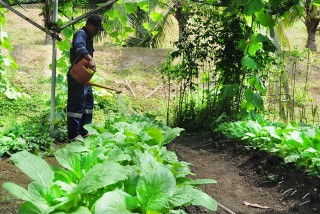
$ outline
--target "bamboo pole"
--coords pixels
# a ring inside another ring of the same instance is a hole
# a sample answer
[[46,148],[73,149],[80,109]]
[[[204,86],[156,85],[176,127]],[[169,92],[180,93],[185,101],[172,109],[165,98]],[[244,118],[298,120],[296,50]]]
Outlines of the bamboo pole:
[[[51,92],[51,98],[50,125],[50,134],[53,138],[55,135],[55,126],[54,128],[55,122],[55,101],[56,81],[56,69],[57,49],[57,38],[53,36],[52,37],[52,73]],[[56,25],[57,27],[58,17],[58,0],[54,0],[54,1],[53,21],[55,27]],[[54,29],[55,31],[57,30],[56,26]]]

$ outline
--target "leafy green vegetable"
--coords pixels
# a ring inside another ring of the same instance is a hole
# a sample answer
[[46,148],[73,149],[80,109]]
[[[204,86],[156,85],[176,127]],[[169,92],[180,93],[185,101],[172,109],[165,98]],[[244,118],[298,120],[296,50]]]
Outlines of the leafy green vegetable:
[[18,168],[22,171],[32,179],[41,183],[45,186],[50,186],[54,177],[54,172],[44,160],[26,151],[21,151],[23,152],[19,152],[12,155],[12,160]]
[[187,179],[186,176],[192,174],[189,167],[189,163],[179,161],[175,153],[162,146],[175,138],[183,130],[178,128],[172,129],[157,121],[151,116],[144,117],[135,115],[136,116],[122,116],[111,119],[104,125],[94,124],[90,126],[92,130],[96,130],[96,134],[86,139],[82,142],[72,143],[58,150],[55,155],[56,159],[61,166],[49,166],[43,159],[25,151],[17,153],[11,157],[16,165],[33,180],[28,186],[27,190],[13,183],[6,183],[2,186],[10,193],[20,199],[26,201],[20,208],[20,213],[58,213],[62,214],[69,213],[136,213],[150,214],[161,213],[185,213],[178,207],[194,204],[214,210],[213,199],[194,187],[206,183],[216,183],[211,179],[203,179],[195,180]]
[[137,194],[140,201],[145,211],[146,210],[157,211],[161,211],[165,207],[167,203],[173,195],[175,191],[176,185],[176,181],[172,173],[168,169],[161,165],[156,163],[152,163],[146,172],[142,174],[137,185]]

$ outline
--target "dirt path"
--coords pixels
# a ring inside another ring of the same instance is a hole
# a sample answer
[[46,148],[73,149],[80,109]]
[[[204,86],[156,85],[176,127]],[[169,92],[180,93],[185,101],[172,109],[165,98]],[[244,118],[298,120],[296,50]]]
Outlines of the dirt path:
[[[177,139],[174,143],[169,146],[170,149],[176,151],[182,160],[192,163],[192,170],[196,175],[197,178],[212,178],[217,180],[219,184],[203,186],[203,190],[214,197],[220,204],[228,208],[235,213],[240,214],[294,214],[292,213],[305,214],[320,213],[320,207],[318,190],[320,186],[320,179],[309,177],[303,173],[290,167],[283,166],[282,162],[279,158],[260,152],[251,151],[247,149],[239,144],[221,140],[219,136],[184,136]],[[270,209],[262,209],[254,208],[244,205],[244,201],[270,207]],[[222,214],[228,213],[220,207],[217,213]],[[206,213],[202,211],[196,211],[192,213]],[[302,202],[307,202],[306,204],[299,206]]]

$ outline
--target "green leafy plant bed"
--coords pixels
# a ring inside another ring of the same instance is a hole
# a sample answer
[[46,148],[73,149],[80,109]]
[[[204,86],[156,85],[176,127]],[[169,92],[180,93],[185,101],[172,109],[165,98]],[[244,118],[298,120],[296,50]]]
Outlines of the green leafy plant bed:
[[189,205],[202,206],[215,212],[218,203],[208,195],[197,188],[200,184],[217,183],[210,179],[203,179],[193,180],[186,177],[192,175],[188,163],[179,161],[175,153],[167,150],[164,146],[173,140],[183,130],[179,128],[170,128],[157,121],[151,116],[120,116],[109,120],[103,125],[95,124],[87,127],[93,135],[82,141],[72,143],[56,151],[55,157],[60,166],[51,166],[44,160],[26,151],[19,152],[12,155],[12,162],[33,180],[26,189],[11,182],[4,183],[3,187],[15,197],[27,201],[19,208],[19,213],[77,213],[81,214],[90,213],[146,213],[150,214],[165,213],[186,213],[182,208]]
[[290,124],[286,125],[279,123],[272,123],[268,121],[258,120],[260,121],[242,121],[226,123],[221,124],[217,129],[230,138],[241,139],[247,145],[275,154],[280,157],[283,158],[285,163],[295,163],[311,174],[318,176],[320,176],[320,132],[319,127],[312,127],[301,125],[294,125]]

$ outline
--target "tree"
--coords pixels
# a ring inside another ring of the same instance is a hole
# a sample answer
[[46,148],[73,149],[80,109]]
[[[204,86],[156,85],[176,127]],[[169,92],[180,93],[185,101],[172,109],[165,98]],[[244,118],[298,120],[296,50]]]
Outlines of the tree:
[[320,1],[318,0],[306,0],[305,5],[305,9],[304,22],[306,26],[308,35],[308,38],[306,47],[313,51],[316,51],[317,49],[315,37],[316,31],[320,21],[320,10],[319,12]]
[[299,20],[300,20],[305,24],[307,31],[308,36],[307,38],[306,47],[313,51],[317,50],[316,42],[315,38],[316,32],[320,22],[320,0],[299,0],[298,3],[293,5],[289,10],[285,10],[284,13],[279,16],[278,25],[278,29],[281,29],[282,24],[285,27],[290,27]]
[[[140,20],[144,20],[149,22],[151,26],[147,29],[144,27],[142,27],[143,23],[139,23],[142,25],[134,25],[134,27],[138,33],[133,37],[130,38],[127,43],[130,46],[157,47],[163,40],[165,31],[172,27],[172,22],[171,18],[173,17],[176,19],[178,26],[178,38],[181,39],[185,30],[187,20],[186,16],[192,9],[193,11],[192,5],[203,5],[206,7],[212,6],[216,6],[220,7],[229,5],[233,1],[227,0],[228,1],[210,0],[168,0],[162,1],[156,0],[152,0],[148,11],[142,11],[142,13],[135,13],[134,15],[130,15],[129,18],[132,22],[136,23]],[[153,17],[152,14],[156,13],[156,11],[161,11],[162,16],[161,19],[157,19],[157,17]],[[147,19],[150,13],[152,18]]]

